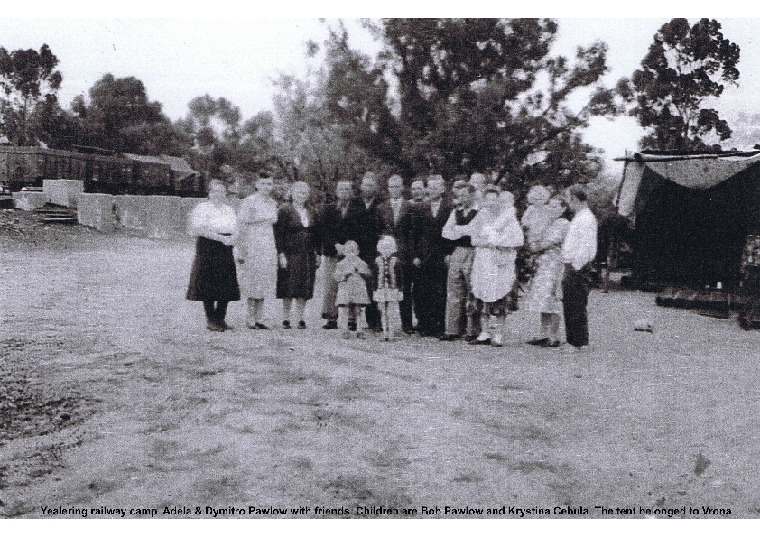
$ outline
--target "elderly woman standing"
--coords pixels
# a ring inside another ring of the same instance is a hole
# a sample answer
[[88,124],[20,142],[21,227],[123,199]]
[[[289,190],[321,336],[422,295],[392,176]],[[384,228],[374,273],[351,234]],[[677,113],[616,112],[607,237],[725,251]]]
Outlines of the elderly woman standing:
[[193,301],[202,301],[207,319],[207,329],[214,331],[223,331],[230,328],[225,321],[228,302],[240,300],[240,295],[232,246],[236,238],[236,219],[234,209],[226,203],[227,187],[219,180],[210,180],[208,187],[208,201],[201,202],[189,213],[188,234],[197,237],[195,258],[192,266],[190,280],[186,298]]
[[274,227],[276,248],[278,252],[279,269],[277,275],[276,297],[283,300],[283,328],[291,329],[290,318],[293,298],[296,302],[296,313],[299,329],[305,329],[304,312],[307,301],[313,297],[315,274],[319,264],[318,254],[320,243],[315,214],[306,204],[310,196],[310,186],[302,180],[292,183],[291,190],[292,202],[284,205],[279,210],[277,222]]
[[529,292],[526,296],[525,303],[528,310],[540,313],[541,317],[541,332],[539,336],[527,342],[534,345],[552,347],[560,347],[559,339],[560,317],[562,310],[562,281],[564,266],[561,256],[561,248],[570,223],[565,217],[567,207],[562,197],[554,197],[549,200],[544,210],[548,217],[548,222],[541,232],[529,246],[532,252],[536,257],[536,271],[531,281]]
[[491,185],[485,188],[479,212],[470,224],[472,245],[475,249],[471,280],[473,296],[478,300],[478,307],[483,309],[481,320],[481,332],[472,344],[490,344],[497,347],[502,346],[503,333],[509,299],[515,280],[515,266],[517,250],[524,242],[524,235],[515,213],[514,198],[510,192],[501,192],[499,187]]
[[260,177],[255,184],[255,192],[243,200],[238,212],[239,239],[236,244],[238,261],[241,265],[241,289],[247,300],[248,313],[247,318],[247,327],[253,329],[268,329],[263,323],[264,298],[274,298],[277,273],[277,252],[275,244],[273,228],[278,216],[277,202],[271,197],[274,180],[270,177]]

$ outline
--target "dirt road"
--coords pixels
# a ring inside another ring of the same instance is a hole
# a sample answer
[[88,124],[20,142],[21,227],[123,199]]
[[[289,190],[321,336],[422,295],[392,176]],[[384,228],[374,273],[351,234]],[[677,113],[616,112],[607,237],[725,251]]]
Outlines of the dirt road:
[[[588,517],[699,516],[755,518],[760,514],[758,333],[739,330],[734,323],[655,307],[651,294],[592,292],[590,304],[593,349],[583,356],[524,345],[530,320],[523,313],[513,316],[508,343],[501,350],[411,337],[388,343],[375,338],[347,341],[319,328],[318,299],[309,304],[308,330],[245,330],[242,303],[231,303],[228,322],[237,328],[221,334],[206,331],[200,304],[183,300],[193,250],[190,241],[178,243],[90,233],[83,239],[29,243],[0,235],[2,294],[0,340],[0,514],[5,517],[60,518],[105,517],[156,517],[399,516]],[[653,321],[654,333],[633,332],[633,322],[640,317]],[[280,325],[279,304],[271,301],[271,325]]]

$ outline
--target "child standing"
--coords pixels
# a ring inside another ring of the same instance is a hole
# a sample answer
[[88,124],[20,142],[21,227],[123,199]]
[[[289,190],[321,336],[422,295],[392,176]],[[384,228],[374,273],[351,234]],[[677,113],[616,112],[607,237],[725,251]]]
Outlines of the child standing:
[[338,284],[336,303],[339,316],[339,325],[347,327],[343,337],[348,338],[352,336],[349,326],[349,318],[357,319],[356,337],[363,338],[366,327],[366,322],[364,314],[364,309],[370,302],[367,292],[366,278],[371,275],[371,271],[365,262],[359,258],[359,250],[356,241],[349,240],[343,245],[335,244],[339,255],[344,255],[343,259],[337,263],[334,276]]
[[395,336],[401,325],[399,302],[403,300],[402,285],[402,279],[401,266],[398,259],[394,254],[398,251],[394,237],[385,235],[378,241],[377,250],[380,255],[376,259],[376,277],[377,287],[373,294],[373,299],[377,304],[380,312],[384,338],[386,342]]

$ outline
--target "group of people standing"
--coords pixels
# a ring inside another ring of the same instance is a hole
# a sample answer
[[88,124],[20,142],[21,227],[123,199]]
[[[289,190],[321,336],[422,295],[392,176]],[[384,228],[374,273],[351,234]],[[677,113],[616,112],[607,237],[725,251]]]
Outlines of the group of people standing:
[[[237,213],[226,202],[225,184],[211,180],[208,199],[191,212],[188,232],[198,238],[187,299],[203,301],[210,331],[230,329],[224,320],[228,301],[247,299],[247,327],[267,330],[263,315],[264,299],[283,299],[283,329],[290,329],[293,304],[298,328],[305,328],[304,309],[314,293],[315,275],[320,263],[325,271],[322,310],[325,330],[342,328],[346,337],[362,336],[365,330],[383,331],[387,339],[401,332],[446,340],[466,339],[470,344],[502,346],[507,315],[520,305],[540,315],[537,333],[528,343],[550,347],[560,347],[559,330],[563,314],[567,341],[574,349],[588,346],[587,300],[590,283],[590,263],[595,258],[597,225],[583,189],[576,186],[558,194],[543,186],[532,187],[528,195],[529,205],[519,219],[512,195],[479,173],[454,182],[449,193],[441,175],[411,181],[411,199],[404,198],[404,181],[398,174],[388,178],[385,200],[381,201],[377,176],[369,171],[360,180],[358,197],[350,180],[336,183],[335,200],[318,210],[309,205],[309,184],[297,181],[290,186],[290,201],[279,206],[272,196],[273,182],[268,176],[257,179],[254,193],[243,200]],[[526,294],[519,296],[516,271],[517,254],[525,251],[533,275]]]

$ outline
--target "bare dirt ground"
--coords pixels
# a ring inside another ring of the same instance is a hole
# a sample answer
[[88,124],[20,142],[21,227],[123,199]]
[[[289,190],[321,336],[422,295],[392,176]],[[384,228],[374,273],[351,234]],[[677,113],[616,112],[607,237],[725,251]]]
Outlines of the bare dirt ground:
[[[86,509],[89,517],[119,517],[123,508],[127,517],[179,517],[213,517],[215,510],[233,508],[237,517],[322,517],[315,507],[346,510],[330,517],[416,516],[421,517],[667,517],[670,509],[679,517],[757,518],[760,513],[760,422],[758,355],[760,333],[741,331],[734,321],[702,317],[693,312],[656,308],[652,295],[630,292],[592,293],[590,303],[592,350],[580,356],[526,345],[531,320],[522,312],[511,317],[508,343],[500,350],[412,337],[389,343],[375,338],[348,341],[320,328],[319,297],[309,304],[308,330],[245,330],[242,303],[231,303],[227,321],[237,329],[223,333],[207,332],[200,304],[183,300],[194,248],[191,242],[151,240],[72,227],[44,226],[13,210],[0,215],[0,515],[5,517],[80,518],[79,509]],[[635,319],[651,320],[655,333],[633,332]],[[279,303],[271,301],[271,326],[280,326]],[[445,512],[446,507],[484,509],[483,514]],[[251,511],[249,507],[288,509],[287,515]]]

